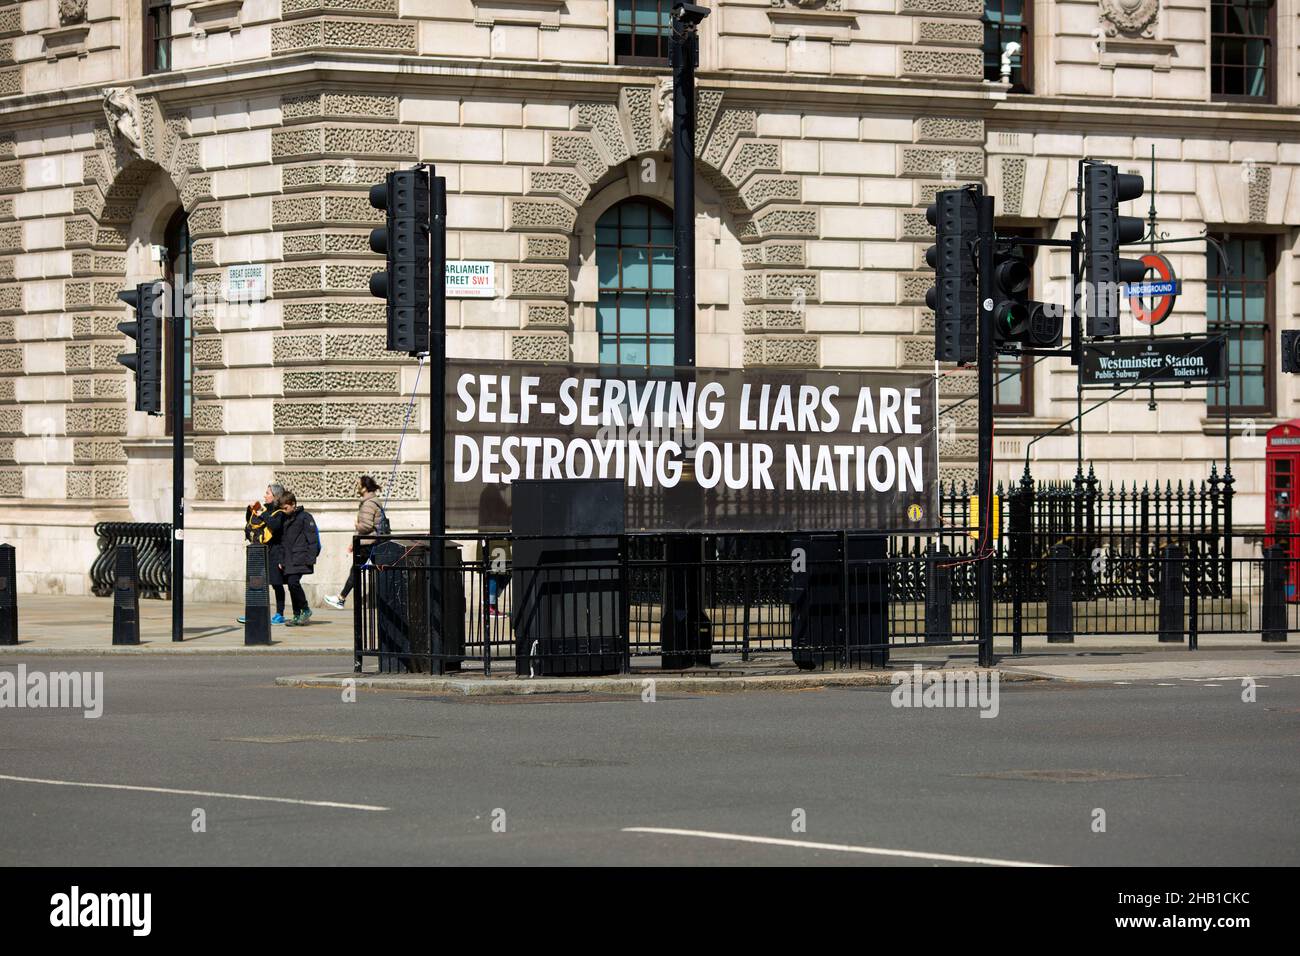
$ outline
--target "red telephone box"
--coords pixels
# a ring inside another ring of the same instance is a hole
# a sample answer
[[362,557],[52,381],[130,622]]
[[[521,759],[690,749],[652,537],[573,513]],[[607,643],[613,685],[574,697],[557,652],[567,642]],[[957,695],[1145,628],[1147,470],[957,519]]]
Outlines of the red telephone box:
[[1275,534],[1288,549],[1287,601],[1300,602],[1300,501],[1296,500],[1300,488],[1300,418],[1274,427],[1267,432],[1265,521],[1266,545],[1273,546]]

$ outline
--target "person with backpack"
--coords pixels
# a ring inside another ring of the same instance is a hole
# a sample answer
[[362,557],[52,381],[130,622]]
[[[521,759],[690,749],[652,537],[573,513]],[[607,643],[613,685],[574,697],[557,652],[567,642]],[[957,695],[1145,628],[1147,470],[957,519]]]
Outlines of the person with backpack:
[[294,617],[286,622],[286,626],[305,626],[312,615],[301,582],[303,576],[313,572],[315,563],[321,551],[321,538],[313,515],[297,504],[296,495],[287,491],[281,500],[282,523],[281,538],[282,560],[280,565],[292,603]]
[[[267,545],[268,582],[275,596],[276,612],[270,620],[271,625],[285,624],[284,611],[286,601],[285,584],[280,564],[282,560],[281,536],[283,513],[280,509],[280,499],[285,493],[284,485],[273,482],[266,488],[262,502],[254,502],[246,508],[244,535],[249,544]],[[237,618],[239,624],[245,623],[245,615]]]
[[[370,475],[364,475],[359,478],[355,493],[360,499],[355,522],[355,530],[358,535],[376,534],[387,534],[391,532],[386,514],[377,497],[380,487]],[[347,597],[356,583],[356,568],[369,559],[373,541],[361,541],[357,553],[358,562],[354,562],[353,569],[339,594],[324,597],[327,606],[340,610],[344,609]],[[350,544],[347,552],[352,553],[354,548]]]

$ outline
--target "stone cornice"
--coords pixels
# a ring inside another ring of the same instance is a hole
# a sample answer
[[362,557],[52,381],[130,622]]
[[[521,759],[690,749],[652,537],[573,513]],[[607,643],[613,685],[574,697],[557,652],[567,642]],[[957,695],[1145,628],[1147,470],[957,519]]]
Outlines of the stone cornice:
[[[761,72],[700,71],[698,86],[725,90],[731,103],[745,103],[761,109],[764,104],[920,114],[940,112],[981,117],[1003,128],[1115,131],[1120,117],[1135,131],[1159,130],[1168,135],[1203,135],[1210,121],[1219,136],[1300,138],[1300,110],[1285,106],[1010,95],[980,84],[898,79],[841,80],[830,76],[807,79]],[[438,60],[330,52],[283,56],[266,60],[143,77],[130,82],[138,94],[154,96],[173,109],[211,101],[214,86],[224,95],[265,92],[269,81],[286,94],[323,83],[346,88],[427,93],[432,82],[450,92],[539,96],[551,91],[562,96],[614,96],[622,85],[650,85],[667,71],[657,68],[513,63],[506,66],[485,66],[480,60]],[[6,124],[33,124],[100,113],[103,87],[98,85],[21,95],[0,99],[0,115]]]

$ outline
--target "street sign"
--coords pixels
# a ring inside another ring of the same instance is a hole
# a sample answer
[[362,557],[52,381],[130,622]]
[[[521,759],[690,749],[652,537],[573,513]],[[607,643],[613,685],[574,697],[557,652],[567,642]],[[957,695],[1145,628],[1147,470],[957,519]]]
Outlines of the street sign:
[[[1157,253],[1146,253],[1140,260],[1148,271],[1154,270],[1159,278],[1153,281],[1144,281],[1126,284],[1125,293],[1129,298],[1129,304],[1135,318],[1139,321],[1151,326],[1161,324],[1171,313],[1181,286],[1175,276],[1172,265],[1166,257]],[[1143,297],[1156,298],[1150,309],[1146,309],[1142,301]]]
[[446,266],[445,281],[447,298],[495,298],[495,263],[491,261],[447,261]]
[[1084,385],[1130,385],[1138,382],[1155,383],[1201,384],[1223,380],[1226,372],[1225,341],[1221,338],[1151,338],[1119,340],[1103,343],[1085,345],[1081,373]]

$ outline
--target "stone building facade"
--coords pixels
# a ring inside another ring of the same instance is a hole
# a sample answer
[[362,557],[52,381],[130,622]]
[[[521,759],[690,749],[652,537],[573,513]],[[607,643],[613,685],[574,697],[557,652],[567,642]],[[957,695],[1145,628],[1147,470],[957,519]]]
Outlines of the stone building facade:
[[[596,223],[607,210],[636,197],[672,206],[667,66],[617,55],[623,0],[26,0],[0,3],[0,538],[17,544],[23,590],[84,592],[97,520],[167,520],[170,504],[167,422],[131,410],[116,291],[162,273],[157,250],[179,209],[187,216],[193,278],[204,299],[193,315],[192,451],[187,492],[187,591],[199,599],[235,599],[241,588],[242,509],[273,477],[295,489],[326,529],[326,556],[316,577],[322,588],[342,581],[356,475],[370,471],[389,487],[395,528],[424,523],[429,423],[424,398],[398,451],[416,364],[383,351],[383,307],[368,294],[368,231],[379,221],[365,194],[389,169],[430,161],[448,181],[449,258],[494,262],[497,297],[448,301],[449,351],[479,358],[595,361],[599,352]],[[999,224],[1061,239],[1073,227],[1076,161],[1085,154],[1155,178],[1158,226],[1171,237],[1225,234],[1268,237],[1268,360],[1276,366],[1278,329],[1300,325],[1300,32],[1295,0],[1262,0],[1273,12],[1270,95],[1259,101],[1216,97],[1211,0],[1035,0],[1016,70],[1034,74],[1004,83],[985,53],[986,0],[715,0],[701,34],[698,137],[698,363],[707,366],[934,367],[923,253],[933,236],[923,211],[937,189],[978,181],[998,197]],[[1197,389],[1115,402],[1087,418],[1085,453],[1103,481],[1200,480],[1224,453],[1224,423]],[[1028,439],[1075,414],[1075,376],[1067,361],[1050,359],[1024,375],[1018,412],[997,423],[998,474],[1019,475]],[[1240,524],[1262,521],[1263,430],[1300,414],[1300,382],[1270,373],[1265,396],[1232,441]],[[1207,245],[1199,241],[1165,247],[1185,285],[1165,332],[1206,330]],[[974,402],[945,416],[942,449],[945,476],[974,477]],[[1076,436],[1072,427],[1034,446],[1034,474],[1049,478],[1074,474]],[[265,265],[265,299],[227,302],[230,266]],[[1064,300],[1068,259],[1056,251],[1039,257],[1038,297]],[[973,372],[945,370],[940,395],[948,405],[972,393]],[[1124,212],[1146,215],[1147,196]]]

